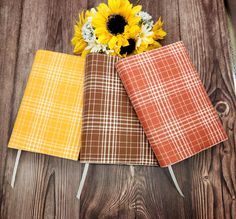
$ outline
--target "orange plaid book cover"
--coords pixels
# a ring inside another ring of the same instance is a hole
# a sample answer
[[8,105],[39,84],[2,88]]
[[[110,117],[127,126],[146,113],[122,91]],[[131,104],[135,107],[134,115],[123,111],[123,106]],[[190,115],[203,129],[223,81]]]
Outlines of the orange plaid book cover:
[[74,160],[78,159],[80,149],[81,139],[82,112],[83,96],[84,58],[81,57],[43,50],[39,50],[36,54],[32,68],[24,94],[8,146],[10,148],[18,149],[50,155]]
[[178,162],[196,154],[221,142],[227,140],[227,136],[223,128],[216,112],[212,105],[196,70],[193,65],[188,53],[182,41],[167,46],[120,60],[116,63],[117,70],[130,99],[140,121],[151,146],[159,162],[160,166],[164,167]]

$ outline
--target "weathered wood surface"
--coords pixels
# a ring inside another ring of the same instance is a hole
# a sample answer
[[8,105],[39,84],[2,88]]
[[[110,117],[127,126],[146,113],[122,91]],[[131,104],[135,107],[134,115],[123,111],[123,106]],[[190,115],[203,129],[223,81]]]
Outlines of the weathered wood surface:
[[[236,35],[236,12],[235,14],[236,10],[236,1],[234,0],[225,0],[226,2],[226,7],[228,12],[231,17],[232,23],[234,28],[234,32]],[[235,40],[236,42],[236,39]]]
[[133,179],[128,166],[101,165],[91,165],[80,202],[75,197],[82,172],[83,165],[77,162],[27,152],[23,152],[20,162],[14,190],[10,187],[10,183],[16,152],[7,148],[7,143],[9,139],[35,53],[37,49],[48,49],[72,54],[72,48],[70,42],[73,32],[74,19],[81,10],[94,6],[101,1],[69,0],[0,0],[0,7],[0,159],[0,219],[60,218],[64,219],[77,218],[164,218],[236,218],[236,129],[235,123],[236,117],[236,101],[234,93],[228,41],[228,35],[223,0],[166,0],[132,1],[136,3],[143,4],[143,8],[155,17],[162,16],[168,35],[162,44],[168,44],[182,39],[189,50],[195,65],[200,73],[201,78],[214,105],[221,100],[229,105],[229,114],[224,112],[224,104],[217,108],[222,111],[222,121],[230,140],[178,164],[173,167],[186,198],[181,198],[175,189],[167,170],[153,167],[135,167]]

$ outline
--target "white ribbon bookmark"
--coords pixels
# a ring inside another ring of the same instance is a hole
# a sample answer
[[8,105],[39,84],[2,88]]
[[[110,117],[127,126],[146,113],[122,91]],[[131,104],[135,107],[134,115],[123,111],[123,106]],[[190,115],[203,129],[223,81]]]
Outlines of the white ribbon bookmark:
[[184,197],[184,196],[179,186],[176,178],[173,170],[171,166],[172,165],[168,166],[168,169],[172,179],[174,183],[177,190],[182,197]]
[[76,196],[79,201],[80,199],[80,198],[84,185],[88,170],[89,166],[89,163],[85,163],[85,165],[83,171],[82,177],[80,182],[78,191]]
[[132,177],[134,177],[134,166],[132,165],[130,165],[130,172]]
[[11,183],[11,187],[14,188],[15,180],[17,171],[20,158],[21,154],[21,150],[18,150],[17,153],[15,161],[15,163],[12,176]]

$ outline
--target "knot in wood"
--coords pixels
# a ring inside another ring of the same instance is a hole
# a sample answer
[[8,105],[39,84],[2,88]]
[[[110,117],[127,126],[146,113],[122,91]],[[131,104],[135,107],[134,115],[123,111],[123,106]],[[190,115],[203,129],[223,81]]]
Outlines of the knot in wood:
[[218,114],[220,117],[224,117],[228,115],[230,110],[229,104],[227,102],[223,101],[220,101],[216,103],[215,108],[218,113]]

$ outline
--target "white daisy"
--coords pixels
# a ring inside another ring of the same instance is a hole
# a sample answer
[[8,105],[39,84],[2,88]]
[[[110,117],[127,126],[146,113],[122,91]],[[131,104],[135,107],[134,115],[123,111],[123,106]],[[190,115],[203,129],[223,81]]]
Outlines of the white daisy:
[[87,43],[93,42],[97,39],[96,38],[94,31],[94,28],[93,28],[91,23],[92,19],[92,17],[88,17],[87,20],[87,22],[83,25],[82,30],[82,35],[84,39]]
[[141,17],[141,24],[144,24],[150,27],[152,27],[154,22],[153,23],[152,17],[149,13],[142,11],[138,12],[137,15]]
[[143,43],[147,45],[153,42],[152,36],[153,34],[152,30],[151,32],[152,28],[149,25],[145,24],[146,25],[142,25],[141,30],[138,36],[137,42],[136,43],[136,47],[138,47],[142,44],[140,43]]
[[95,41],[89,43],[87,47],[84,49],[89,50],[90,50],[91,53],[104,53],[109,54],[115,51],[111,50],[109,50],[107,46],[107,45],[99,43],[96,39]]

